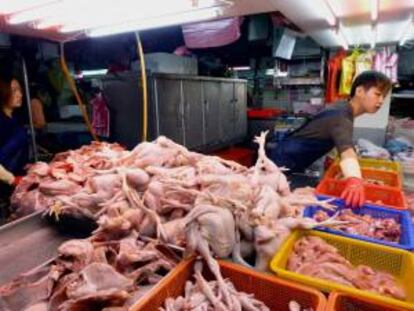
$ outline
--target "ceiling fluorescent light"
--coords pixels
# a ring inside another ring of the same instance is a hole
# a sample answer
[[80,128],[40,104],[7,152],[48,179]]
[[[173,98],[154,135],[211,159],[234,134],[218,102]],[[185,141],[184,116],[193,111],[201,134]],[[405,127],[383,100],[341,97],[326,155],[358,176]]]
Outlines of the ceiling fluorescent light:
[[376,22],[378,18],[379,6],[379,0],[371,0],[371,20],[372,22]]
[[221,15],[221,10],[216,8],[211,9],[197,10],[177,14],[167,15],[151,18],[144,19],[134,22],[121,24],[102,27],[97,28],[87,31],[87,35],[91,37],[96,37],[112,35],[117,34],[134,31],[158,28],[189,23],[202,21],[216,18]]
[[[63,20],[61,31],[65,33],[102,27],[108,27],[112,25],[123,24],[132,24],[143,19],[157,18],[161,16],[177,14],[205,9],[221,8],[230,6],[232,3],[225,0],[200,0],[196,1],[192,0],[170,0],[166,2],[165,0],[152,0],[144,5],[142,2],[134,0],[123,0],[126,10],[123,9],[117,10],[104,18],[96,17],[92,19],[88,16],[84,16],[81,18],[67,18]],[[104,11],[112,12],[111,7],[113,6],[113,2],[103,4],[102,0],[96,4],[103,8]]]
[[8,18],[7,22],[11,24],[17,24],[29,22],[39,20],[41,20],[45,18],[55,16],[56,12],[60,12],[65,11],[64,2],[53,2],[46,5],[28,10],[23,11],[12,15]]
[[330,26],[335,26],[337,21],[337,17],[330,3],[329,4],[329,0],[322,0],[323,5],[323,8],[322,8],[325,14],[325,18]]
[[377,39],[377,26],[375,23],[373,26],[372,24],[371,34],[371,38],[370,45],[372,49],[375,48]]
[[339,43],[345,50],[348,50],[349,47],[347,39],[346,39],[344,27],[341,21],[338,25],[338,26],[334,32],[335,36],[336,36]]
[[232,67],[232,70],[237,71],[246,71],[251,70],[251,67],[249,66],[235,66],[237,67]]
[[49,4],[53,2],[57,2],[57,0],[8,0],[4,1],[0,1],[0,14],[11,14],[29,9],[38,7]]
[[404,45],[408,38],[409,31],[412,26],[413,22],[413,15],[414,14],[410,13],[408,20],[405,22],[401,32],[398,38],[399,44],[400,45]]

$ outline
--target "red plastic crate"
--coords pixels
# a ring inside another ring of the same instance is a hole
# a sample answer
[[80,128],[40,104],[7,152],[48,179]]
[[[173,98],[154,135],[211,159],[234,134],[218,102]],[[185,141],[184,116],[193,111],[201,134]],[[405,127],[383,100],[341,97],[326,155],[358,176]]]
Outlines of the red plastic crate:
[[409,309],[393,306],[385,303],[381,301],[372,300],[365,297],[361,297],[343,293],[334,292],[329,295],[328,303],[326,311],[374,311],[408,311]]
[[[225,261],[219,261],[220,268],[224,277],[230,279],[233,283],[237,290],[254,294],[255,298],[263,302],[273,311],[289,311],[288,304],[291,300],[295,300],[304,308],[311,308],[315,311],[325,311],[326,305],[326,298],[322,293],[314,289],[269,275],[257,272],[253,270]],[[160,281],[152,291],[131,308],[131,311],[150,311],[157,310],[164,305],[166,298],[171,297],[177,297],[183,293],[186,281],[192,279],[194,262],[194,258],[182,262],[164,278]],[[203,275],[209,280],[213,279],[209,271],[206,264],[203,265]]]
[[227,160],[231,160],[236,162],[247,167],[254,165],[255,155],[255,151],[251,149],[238,147],[233,147],[214,152],[213,155],[215,155]]
[[[365,192],[367,203],[384,206],[401,210],[407,210],[407,203],[405,197],[403,193],[400,189],[389,187],[384,187],[375,185],[365,184]],[[330,178],[324,178],[319,184],[316,189],[316,193],[319,194],[340,197],[341,193],[345,189],[346,183],[344,180],[337,180]]]
[[[401,177],[398,173],[390,171],[379,170],[370,168],[366,168],[362,167],[361,170],[363,179],[367,179],[374,180],[381,182],[386,186],[402,189],[402,181]],[[338,176],[341,174],[341,170],[338,164],[332,164],[324,175],[325,178],[332,178],[338,180]]]
[[275,117],[282,115],[286,111],[276,108],[259,108],[261,109],[254,108],[250,108],[252,109],[248,109],[247,114],[248,118],[255,119],[263,119]]

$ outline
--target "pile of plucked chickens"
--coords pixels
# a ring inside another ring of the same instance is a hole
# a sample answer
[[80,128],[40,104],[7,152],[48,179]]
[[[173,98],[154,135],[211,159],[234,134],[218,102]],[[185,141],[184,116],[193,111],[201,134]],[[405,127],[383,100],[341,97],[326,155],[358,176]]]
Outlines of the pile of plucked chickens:
[[221,258],[234,254],[236,261],[243,261],[241,254],[245,257],[256,253],[256,268],[266,270],[270,258],[293,228],[313,228],[317,222],[301,217],[304,205],[317,204],[330,208],[328,201],[318,201],[310,191],[291,192],[285,174],[266,156],[264,148],[266,133],[255,139],[259,146],[257,163],[253,167],[247,168],[231,161],[190,151],[184,147],[162,136],[152,142],[141,143],[131,151],[126,151],[117,144],[97,143],[57,155],[50,164],[40,162],[32,165],[12,196],[12,204],[20,215],[40,209],[57,217],[66,214],[76,214],[95,219],[99,226],[94,235],[112,239],[125,236],[135,231],[144,236],[153,237],[165,242],[194,248],[202,253],[206,251],[210,241],[214,241],[211,246],[213,253]]
[[391,274],[379,271],[374,271],[371,267],[364,265],[359,265],[355,267],[339,253],[337,249],[320,238],[313,236],[305,236],[298,240],[294,246],[293,251],[289,257],[287,265],[288,270],[307,275],[354,287],[399,299],[405,299],[405,293]]
[[[380,240],[399,243],[401,234],[401,226],[394,218],[377,218],[367,214],[359,214],[355,213],[350,209],[342,209],[335,219],[350,222],[345,225],[339,225],[335,227],[335,230],[339,230],[346,233],[360,235]],[[314,214],[313,218],[318,221],[325,221],[330,217],[326,211],[320,210]]]
[[[156,243],[140,241],[136,233],[117,240],[97,240],[93,237],[89,239],[79,240],[71,240],[64,243],[58,249],[59,256],[50,264],[36,269],[20,276],[10,283],[0,287],[0,310],[7,311],[29,311],[112,310],[125,311],[144,295],[169,271],[174,268],[177,262],[174,257],[158,249]],[[109,309],[115,306],[119,309]]]
[[[232,310],[234,287],[222,277],[216,258],[227,258],[262,271],[267,270],[269,262],[294,228],[310,229],[319,226],[339,225],[344,223],[331,218],[321,222],[301,217],[305,205],[319,205],[326,208],[333,208],[329,200],[318,201],[309,190],[303,189],[291,192],[285,174],[266,156],[264,147],[266,136],[265,132],[255,139],[259,146],[257,163],[250,168],[219,158],[189,151],[184,147],[162,136],[152,142],[141,143],[130,152],[116,144],[96,143],[57,155],[50,164],[38,163],[32,165],[13,195],[12,202],[17,214],[22,215],[41,209],[58,219],[63,215],[78,215],[95,220],[99,226],[88,240],[74,240],[61,246],[59,258],[48,269],[47,274],[30,274],[0,288],[0,305],[5,310],[24,310],[28,307],[13,307],[22,300],[20,294],[30,298],[30,306],[40,304],[38,310],[115,310],[123,310],[142,293],[142,284],[152,284],[159,280],[173,265],[171,261],[141,240],[153,239],[156,245],[163,244],[185,246],[187,254],[200,254],[216,279],[216,292],[211,297],[211,291],[205,288],[205,296],[220,300],[227,309]],[[45,282],[48,286],[38,293],[31,291],[40,282]],[[75,247],[67,253],[61,251],[71,242]]]

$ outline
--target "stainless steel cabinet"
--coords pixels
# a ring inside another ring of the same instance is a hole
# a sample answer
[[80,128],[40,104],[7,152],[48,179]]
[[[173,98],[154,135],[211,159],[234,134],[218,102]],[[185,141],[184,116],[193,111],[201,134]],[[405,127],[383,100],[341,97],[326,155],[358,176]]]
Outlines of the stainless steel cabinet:
[[226,142],[231,141],[234,136],[234,86],[232,82],[220,82],[220,87],[219,108],[219,123],[218,125],[220,133],[220,138],[221,142]]
[[247,133],[247,93],[247,83],[234,83],[234,134],[236,138],[242,138],[246,137]]
[[159,135],[163,135],[171,139],[180,144],[184,144],[184,110],[182,102],[182,81],[175,79],[166,79],[157,79],[154,83],[155,101],[157,116],[157,126]]
[[204,145],[204,139],[203,122],[204,124],[203,115],[203,108],[202,85],[199,81],[189,80],[182,80],[181,84],[182,90],[182,101],[184,112],[184,139],[186,147],[192,149],[200,147]]
[[[148,139],[151,140],[160,135],[164,135],[189,148],[201,151],[205,151],[239,142],[245,138],[247,132],[246,97],[246,81],[242,80],[181,75],[163,74],[154,74],[149,76],[148,91],[149,96],[148,111]],[[112,139],[124,143],[131,149],[139,142],[142,136],[142,96],[138,79],[139,75],[136,71],[104,78],[104,94],[108,99],[108,103],[111,108]]]
[[219,120],[220,106],[219,98],[220,94],[220,86],[217,82],[213,81],[202,81],[203,109],[203,114],[204,126],[202,130],[204,137],[204,145],[211,145],[218,144],[220,141]]

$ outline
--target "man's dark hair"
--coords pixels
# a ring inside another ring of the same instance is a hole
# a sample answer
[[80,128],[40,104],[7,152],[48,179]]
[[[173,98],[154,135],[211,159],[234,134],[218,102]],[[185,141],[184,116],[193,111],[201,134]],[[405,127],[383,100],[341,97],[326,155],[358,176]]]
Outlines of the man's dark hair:
[[364,71],[356,77],[352,85],[350,96],[353,97],[355,94],[356,88],[362,85],[366,91],[372,87],[377,87],[385,96],[392,87],[392,83],[390,79],[384,74],[380,72],[376,71]]

